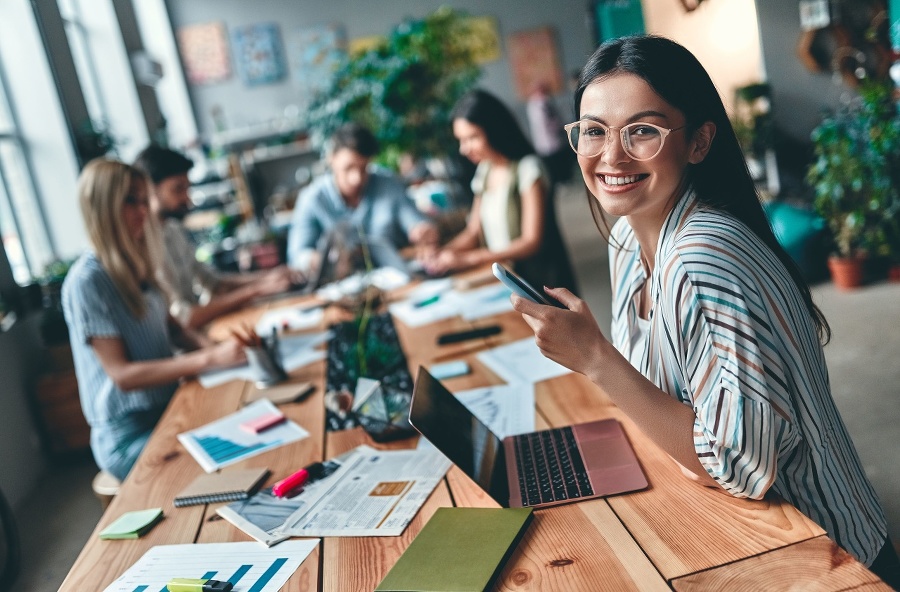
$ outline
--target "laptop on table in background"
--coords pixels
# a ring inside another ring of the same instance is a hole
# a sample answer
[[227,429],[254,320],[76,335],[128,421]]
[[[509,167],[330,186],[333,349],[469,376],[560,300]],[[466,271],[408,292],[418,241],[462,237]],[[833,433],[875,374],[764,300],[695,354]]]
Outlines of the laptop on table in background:
[[500,438],[495,434],[424,368],[420,366],[414,386],[409,420],[414,428],[454,463],[503,507],[543,507],[644,489],[648,483],[631,446],[618,420],[609,419]]

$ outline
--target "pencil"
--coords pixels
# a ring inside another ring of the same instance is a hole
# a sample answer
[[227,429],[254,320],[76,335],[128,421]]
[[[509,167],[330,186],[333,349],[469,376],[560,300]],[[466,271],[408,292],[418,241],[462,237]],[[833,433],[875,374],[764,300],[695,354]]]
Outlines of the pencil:
[[241,335],[238,331],[234,329],[230,329],[230,334],[241,343],[244,347],[250,347],[251,345],[247,340],[245,336]]

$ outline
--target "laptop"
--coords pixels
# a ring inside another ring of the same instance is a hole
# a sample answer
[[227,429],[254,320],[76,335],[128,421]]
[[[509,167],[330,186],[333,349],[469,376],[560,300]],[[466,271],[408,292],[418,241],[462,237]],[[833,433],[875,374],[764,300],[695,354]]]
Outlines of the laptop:
[[495,434],[424,368],[420,366],[414,386],[409,419],[414,428],[454,463],[503,507],[544,507],[645,489],[648,483],[620,423],[614,418],[501,438]]

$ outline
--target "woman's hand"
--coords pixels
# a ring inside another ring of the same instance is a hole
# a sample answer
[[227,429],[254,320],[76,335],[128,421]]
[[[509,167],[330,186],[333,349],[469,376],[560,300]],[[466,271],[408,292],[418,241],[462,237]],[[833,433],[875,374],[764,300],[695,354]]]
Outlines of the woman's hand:
[[608,340],[600,329],[587,304],[564,288],[545,288],[545,292],[566,306],[568,311],[552,306],[540,305],[515,295],[511,297],[514,309],[522,314],[525,321],[534,331],[537,346],[546,357],[576,372],[590,376],[592,371],[602,365],[604,347],[608,345]]
[[473,251],[458,251],[447,249],[442,249],[422,262],[428,274],[440,275],[478,265],[477,253]]
[[246,361],[246,357],[242,345],[236,338],[232,337],[209,347],[204,350],[208,357],[209,366],[220,367],[225,367],[237,365]]

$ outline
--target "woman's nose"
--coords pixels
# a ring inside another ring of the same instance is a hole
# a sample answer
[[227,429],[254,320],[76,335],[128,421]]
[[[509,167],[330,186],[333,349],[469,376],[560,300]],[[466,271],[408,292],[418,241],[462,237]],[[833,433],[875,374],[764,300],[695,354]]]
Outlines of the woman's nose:
[[602,153],[601,158],[604,163],[611,165],[630,160],[630,158],[623,148],[621,137],[617,134],[610,134],[607,139],[606,145]]

